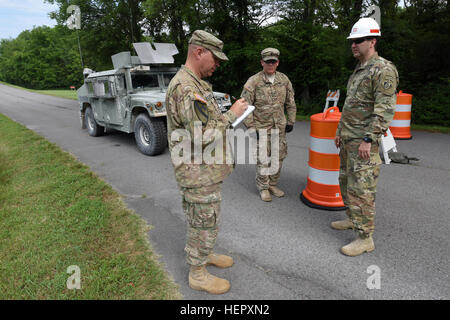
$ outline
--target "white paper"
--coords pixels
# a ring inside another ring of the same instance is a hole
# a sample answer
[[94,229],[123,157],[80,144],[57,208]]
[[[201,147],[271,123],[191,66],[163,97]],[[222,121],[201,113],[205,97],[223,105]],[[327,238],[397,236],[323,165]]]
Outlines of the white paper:
[[248,107],[244,113],[232,123],[232,127],[235,127],[241,123],[248,115],[254,111],[255,107],[252,105],[248,105]]

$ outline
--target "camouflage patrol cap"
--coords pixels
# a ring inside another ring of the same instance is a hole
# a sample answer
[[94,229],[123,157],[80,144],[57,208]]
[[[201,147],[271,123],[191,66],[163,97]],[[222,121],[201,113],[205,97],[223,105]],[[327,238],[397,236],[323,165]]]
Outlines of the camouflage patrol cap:
[[219,59],[223,61],[227,61],[229,60],[222,50],[223,48],[223,42],[211,34],[203,30],[196,30],[192,35],[188,43],[200,46],[209,50]]
[[262,50],[261,54],[262,60],[266,61],[269,60],[278,60],[279,58],[280,53],[278,49],[272,48],[267,48],[263,50]]

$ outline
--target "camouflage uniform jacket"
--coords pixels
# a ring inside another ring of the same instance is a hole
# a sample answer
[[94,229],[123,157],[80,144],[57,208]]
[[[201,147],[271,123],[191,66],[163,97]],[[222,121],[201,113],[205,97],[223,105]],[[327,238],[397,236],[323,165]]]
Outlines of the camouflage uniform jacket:
[[396,98],[396,91],[399,80],[398,72],[393,63],[379,56],[376,52],[371,59],[363,67],[359,62],[350,78],[347,85],[347,94],[339,124],[337,130],[336,135],[344,139],[360,139],[368,137],[375,141],[379,140],[382,134],[386,132],[393,118],[395,112]]
[[[220,111],[217,103],[214,98],[212,88],[207,82],[200,79],[190,70],[183,65],[169,84],[166,95],[166,102],[169,149],[171,153],[177,182],[180,187],[193,188],[210,185],[221,182],[232,172],[232,164],[226,164],[225,158],[226,156],[226,130],[236,118],[233,112],[229,111],[223,114]],[[220,164],[207,164],[202,157],[198,164],[194,159],[194,134],[202,136],[201,152],[203,152],[208,145],[213,144],[220,133],[223,140],[219,140],[218,143],[223,143],[223,157],[224,161]],[[175,154],[178,158],[183,151],[178,150],[174,150],[175,146],[183,142],[186,137],[181,137],[180,141],[172,141],[171,138],[173,132],[178,129],[184,129],[190,137],[191,150],[190,161],[179,163],[173,161]],[[194,129],[194,122],[201,124],[201,133]],[[204,132],[209,129],[215,129]]]
[[257,129],[266,128],[264,129],[278,128],[283,130],[286,125],[285,107],[288,115],[287,124],[292,125],[295,123],[296,113],[296,106],[294,98],[294,91],[291,83],[287,76],[280,72],[276,72],[273,84],[268,80],[264,72],[263,70],[249,78],[245,85],[241,95],[249,104],[255,106],[255,111],[244,120],[244,124],[249,128],[253,127]]

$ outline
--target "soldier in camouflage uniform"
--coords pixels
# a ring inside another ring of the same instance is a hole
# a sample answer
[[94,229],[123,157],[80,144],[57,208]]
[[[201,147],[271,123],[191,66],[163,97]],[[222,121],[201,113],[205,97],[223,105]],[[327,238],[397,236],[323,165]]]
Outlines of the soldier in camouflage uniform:
[[348,218],[342,221],[335,221],[330,225],[335,229],[341,230],[353,228],[357,232],[358,236],[353,242],[341,248],[341,252],[350,256],[356,256],[366,252],[371,252],[375,248],[372,237],[374,230],[375,204],[376,188],[381,162],[379,148],[381,136],[386,132],[394,116],[396,100],[396,90],[399,80],[398,73],[395,66],[389,61],[379,56],[376,51],[376,45],[380,32],[378,24],[372,18],[362,18],[355,24],[349,38],[352,42],[352,53],[359,61],[347,84],[347,94],[340,121],[336,132],[335,145],[340,148],[340,166],[339,183]]
[[[277,170],[270,174],[269,167],[275,164],[267,161],[262,160],[258,151],[256,180],[256,186],[259,191],[263,201],[272,201],[271,194],[280,197],[284,197],[284,192],[277,187],[279,180],[283,161],[287,155],[287,147],[286,132],[292,132],[296,116],[296,106],[294,98],[294,91],[291,83],[288,77],[283,73],[276,71],[279,64],[279,59],[280,51],[274,48],[267,48],[261,51],[261,63],[263,70],[249,78],[245,84],[241,96],[250,104],[255,106],[255,111],[243,121],[247,128],[252,129],[256,129],[258,136],[258,150],[262,147],[267,147],[267,157],[272,159],[271,154],[275,150],[271,150],[271,129],[279,129],[279,144],[272,145],[273,148],[277,148],[279,155]],[[267,130],[267,139],[261,139],[262,134],[262,130]],[[285,111],[287,112],[287,118],[286,120]]]
[[[211,264],[221,268],[230,267],[233,263],[233,259],[228,256],[217,254],[212,251],[217,238],[221,198],[220,190],[223,180],[232,172],[232,164],[227,164],[225,160],[219,163],[207,164],[204,159],[196,159],[195,143],[200,145],[201,158],[206,147],[215,143],[222,143],[225,139],[225,132],[233,121],[245,111],[247,104],[243,99],[237,100],[228,112],[222,114],[214,98],[211,86],[202,79],[211,76],[220,63],[228,59],[222,51],[223,42],[205,31],[197,30],[193,34],[189,42],[188,56],[186,62],[171,81],[167,89],[166,102],[169,149],[171,153],[176,178],[182,197],[182,203],[187,221],[187,241],[185,249],[187,256],[187,262],[190,266],[189,279],[189,286],[196,290],[202,290],[215,294],[225,293],[230,289],[230,283],[226,280],[213,276],[206,271],[206,265]],[[178,147],[187,142],[190,149],[186,150]],[[185,133],[181,140],[175,137],[180,132]],[[186,161],[174,161],[182,156]],[[226,143],[223,148],[226,153]]]

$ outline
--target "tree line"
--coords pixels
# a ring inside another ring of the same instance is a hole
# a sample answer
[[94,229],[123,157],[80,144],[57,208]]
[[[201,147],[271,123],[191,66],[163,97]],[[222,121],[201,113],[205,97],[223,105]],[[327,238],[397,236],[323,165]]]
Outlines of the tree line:
[[367,13],[367,8],[374,4],[381,8],[381,38],[377,47],[379,54],[396,65],[400,76],[399,90],[413,95],[413,123],[418,123],[450,126],[450,61],[450,2],[443,0],[381,0],[377,1],[353,0],[172,0],[45,0],[50,3],[57,4],[59,8],[50,15],[59,24],[53,28],[39,27],[22,32],[16,39],[2,39],[0,43],[0,80],[36,89],[78,86],[82,84],[82,70],[78,47],[76,31],[68,29],[64,24],[68,17],[67,9],[70,4],[79,5],[81,12],[81,28],[78,32],[82,49],[84,66],[98,71],[112,69],[111,55],[123,51],[133,51],[132,43],[146,41],[175,43],[180,53],[174,57],[177,65],[184,63],[187,50],[187,43],[193,31],[203,29],[214,34],[225,43],[224,50],[231,61],[223,63],[210,80],[216,91],[227,92],[238,97],[247,78],[260,70],[260,51],[267,47],[277,47],[281,52],[279,70],[288,75],[294,86],[299,114],[308,115],[319,112],[323,109],[326,92],[330,89],[341,89],[340,108],[345,97],[346,83],[356,64],[356,60],[351,56],[350,43],[346,39],[353,24]]

